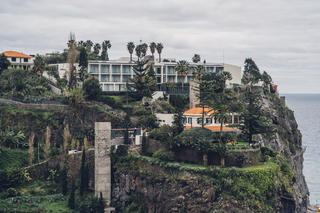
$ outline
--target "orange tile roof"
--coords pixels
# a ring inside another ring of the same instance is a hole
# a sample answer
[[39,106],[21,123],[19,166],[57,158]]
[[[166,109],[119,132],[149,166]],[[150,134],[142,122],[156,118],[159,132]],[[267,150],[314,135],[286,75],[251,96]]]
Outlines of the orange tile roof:
[[270,85],[274,86],[278,86],[279,85],[273,84]]
[[[210,130],[215,132],[219,132],[220,130],[220,126],[203,126],[206,128]],[[237,131],[234,129],[229,127],[223,126],[222,131]],[[189,129],[192,127],[190,126],[186,126],[185,125],[184,130]]]
[[32,56],[21,53],[14,51],[7,51],[2,54],[4,54],[8,57],[13,57],[28,58],[33,58]]
[[[195,107],[191,109],[185,111],[184,114],[202,114],[203,108],[199,107]],[[205,107],[204,110],[206,114],[207,112],[211,111],[211,113],[213,112],[211,108]]]

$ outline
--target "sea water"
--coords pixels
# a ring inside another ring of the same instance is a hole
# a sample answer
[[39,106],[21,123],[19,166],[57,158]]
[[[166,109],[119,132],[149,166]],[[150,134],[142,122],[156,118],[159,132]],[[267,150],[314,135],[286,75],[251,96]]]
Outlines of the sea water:
[[285,100],[286,104],[290,109],[294,111],[294,115],[298,124],[298,128],[302,135],[302,146],[307,146],[306,152],[304,154],[303,173],[305,177],[309,190],[310,194],[309,198],[310,200],[310,205],[320,205],[320,139],[320,94],[282,94],[279,96],[285,96]]

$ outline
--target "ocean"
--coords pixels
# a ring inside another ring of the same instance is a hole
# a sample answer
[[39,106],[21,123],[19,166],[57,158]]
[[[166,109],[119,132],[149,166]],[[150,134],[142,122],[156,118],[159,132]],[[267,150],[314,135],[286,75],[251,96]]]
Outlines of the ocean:
[[302,136],[302,146],[307,146],[306,152],[304,154],[304,164],[303,173],[305,177],[309,190],[310,194],[309,198],[310,200],[310,205],[320,205],[320,164],[320,122],[320,94],[282,94],[279,96],[285,96],[285,100],[287,107],[294,111],[294,115],[298,124],[298,128],[301,132]]

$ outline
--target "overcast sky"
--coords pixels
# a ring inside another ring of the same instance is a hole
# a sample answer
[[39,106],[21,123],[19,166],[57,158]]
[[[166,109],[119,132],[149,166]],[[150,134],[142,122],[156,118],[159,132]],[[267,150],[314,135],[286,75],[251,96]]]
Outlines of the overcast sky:
[[165,45],[161,56],[191,61],[192,56],[196,53],[208,62],[223,62],[243,67],[245,58],[252,58],[256,63],[261,71],[266,71],[272,76],[274,83],[279,85],[280,93],[320,93],[320,0],[314,0],[207,0],[161,0],[157,1],[143,0],[127,1],[93,0],[89,1],[79,0],[7,0],[1,2],[0,13],[0,52],[12,50],[29,54],[42,54],[61,51],[66,48],[69,34],[73,32],[78,40],[91,40],[95,43],[100,43],[104,40],[110,40],[112,46],[109,52],[109,59],[116,59],[123,56],[130,56],[125,45],[132,40],[137,45],[141,37],[143,43],[157,42]]

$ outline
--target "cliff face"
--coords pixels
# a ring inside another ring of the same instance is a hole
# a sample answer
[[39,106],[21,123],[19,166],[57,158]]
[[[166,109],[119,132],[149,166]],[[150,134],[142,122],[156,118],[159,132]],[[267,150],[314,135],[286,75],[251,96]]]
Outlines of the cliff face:
[[260,136],[261,145],[269,147],[276,151],[282,151],[286,157],[289,164],[294,174],[293,181],[294,198],[295,212],[307,212],[307,196],[309,192],[305,178],[302,172],[303,170],[303,153],[305,152],[305,148],[302,145],[301,134],[294,116],[293,111],[286,107],[283,98],[277,98],[273,93],[267,96],[263,94],[263,105],[265,109],[269,111],[272,115],[272,122],[276,127],[278,132],[274,139],[268,139]]

